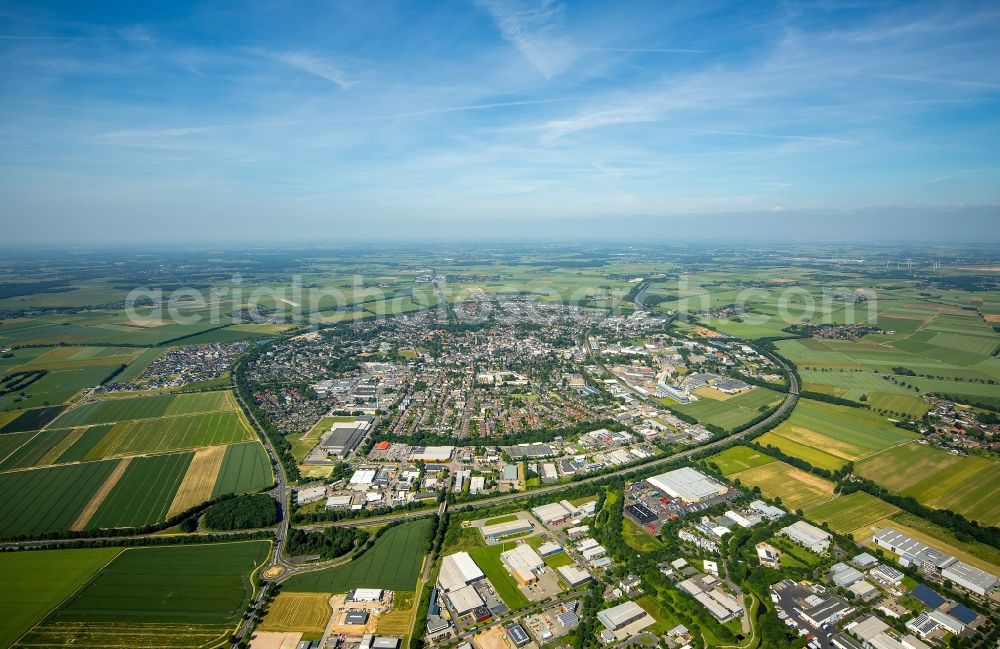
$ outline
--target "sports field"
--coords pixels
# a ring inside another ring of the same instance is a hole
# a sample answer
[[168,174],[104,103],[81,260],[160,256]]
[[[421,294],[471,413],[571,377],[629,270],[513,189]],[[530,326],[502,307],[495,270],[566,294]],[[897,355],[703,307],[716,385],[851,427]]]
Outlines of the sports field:
[[230,392],[226,391],[171,395],[160,395],[130,398],[106,399],[85,404],[66,412],[53,423],[53,427],[74,427],[92,424],[121,422],[162,417],[221,411],[236,411],[238,408]]
[[716,464],[724,475],[729,475],[772,462],[774,458],[751,448],[743,446],[734,446],[708,458],[707,461]]
[[22,535],[33,535],[65,530],[69,528],[118,463],[117,461],[104,461],[92,463],[60,466],[0,474],[0,493],[4,494],[0,501],[0,536],[7,537]]
[[219,544],[126,549],[61,609],[27,635],[17,647],[58,646],[109,647],[120,646],[159,648],[216,647],[223,643],[234,628],[254,591],[253,573],[266,559],[271,545],[267,540]]
[[373,546],[357,559],[343,565],[315,572],[292,577],[285,583],[284,590],[291,592],[310,592],[341,593],[355,588],[372,587],[398,591],[414,590],[426,550],[427,541],[431,530],[431,521],[426,518],[393,527],[382,534]]
[[100,548],[0,553],[0,573],[3,577],[4,588],[0,588],[0,610],[4,611],[0,618],[0,646],[7,647],[79,588],[87,579],[115,557],[120,552],[121,548]]
[[739,478],[744,485],[758,486],[764,494],[772,498],[780,498],[783,507],[795,510],[800,508],[805,509],[831,499],[833,495],[833,483],[814,475],[807,473],[780,461],[775,461],[731,475],[730,478]]
[[896,507],[864,492],[858,491],[844,496],[840,496],[834,499],[805,510],[805,515],[812,520],[821,523],[828,523],[832,530],[841,534],[846,534],[860,528],[868,526],[899,511]]
[[977,456],[960,457],[930,446],[914,442],[889,449],[858,463],[856,470],[859,475],[907,496],[912,496],[922,503],[940,509],[949,509],[986,525],[1000,524],[1000,463],[995,459]]

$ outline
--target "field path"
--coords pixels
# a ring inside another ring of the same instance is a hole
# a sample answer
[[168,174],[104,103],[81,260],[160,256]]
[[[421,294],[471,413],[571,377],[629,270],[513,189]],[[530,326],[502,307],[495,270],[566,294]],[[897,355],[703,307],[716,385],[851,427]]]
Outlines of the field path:
[[100,488],[95,494],[70,528],[71,531],[82,531],[120,479],[131,462],[132,457],[126,457],[121,460],[108,477]]
[[226,453],[227,446],[214,446],[200,449],[194,454],[179,488],[172,501],[167,514],[168,519],[197,505],[211,499],[213,490]]

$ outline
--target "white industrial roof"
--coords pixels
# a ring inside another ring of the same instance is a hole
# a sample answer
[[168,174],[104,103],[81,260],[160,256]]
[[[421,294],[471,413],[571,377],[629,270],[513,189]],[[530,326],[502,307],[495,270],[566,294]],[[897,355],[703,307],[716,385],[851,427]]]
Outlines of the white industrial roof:
[[726,492],[728,488],[720,482],[690,467],[685,467],[661,474],[648,479],[648,483],[674,497],[690,502],[697,502]]
[[377,473],[377,469],[358,469],[352,476],[350,480],[350,484],[371,484],[374,480]]
[[590,578],[590,574],[574,564],[573,565],[562,566],[556,569],[562,577],[572,586],[582,583]]
[[560,503],[549,503],[533,508],[531,511],[543,522],[547,522],[564,518],[570,514]]
[[448,598],[452,606],[459,615],[483,605],[484,602],[473,586],[466,586],[448,593]]
[[502,560],[513,570],[521,569],[529,572],[540,568],[545,565],[544,560],[531,547],[526,544],[518,544],[513,548],[500,554]]
[[443,558],[438,582],[446,593],[463,587],[470,582],[483,578],[484,574],[475,563],[467,552],[459,552]]

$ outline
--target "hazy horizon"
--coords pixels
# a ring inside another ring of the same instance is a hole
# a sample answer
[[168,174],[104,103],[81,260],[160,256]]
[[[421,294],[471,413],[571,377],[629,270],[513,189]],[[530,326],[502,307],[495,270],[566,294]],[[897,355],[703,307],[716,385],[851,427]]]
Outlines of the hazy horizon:
[[3,87],[0,222],[8,245],[240,241],[700,240],[1000,242],[1000,40],[1000,14],[990,2],[846,4],[833,2],[668,5],[656,2],[607,3],[548,0],[471,0],[443,4],[342,2],[333,5],[237,4],[210,0],[167,4],[0,2],[0,83]]

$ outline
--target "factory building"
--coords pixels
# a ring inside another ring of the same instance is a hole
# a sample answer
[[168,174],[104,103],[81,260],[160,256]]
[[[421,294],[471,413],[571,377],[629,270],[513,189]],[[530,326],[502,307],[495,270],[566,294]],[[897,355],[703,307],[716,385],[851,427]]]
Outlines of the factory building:
[[672,497],[680,499],[690,503],[694,503],[727,493],[730,489],[726,485],[690,467],[684,467],[655,476],[646,480],[649,484]]

